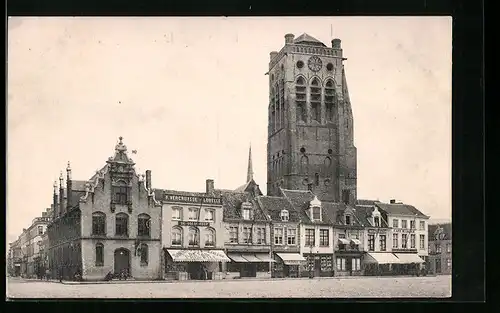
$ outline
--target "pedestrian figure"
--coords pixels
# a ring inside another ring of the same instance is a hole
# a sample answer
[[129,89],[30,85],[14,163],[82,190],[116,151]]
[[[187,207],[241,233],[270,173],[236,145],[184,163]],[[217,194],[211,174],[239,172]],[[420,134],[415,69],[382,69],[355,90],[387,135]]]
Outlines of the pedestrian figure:
[[48,282],[50,274],[50,270],[48,269],[46,269],[45,274],[45,278]]
[[62,266],[60,267],[59,268],[59,282],[63,283],[62,282],[63,278],[63,270]]

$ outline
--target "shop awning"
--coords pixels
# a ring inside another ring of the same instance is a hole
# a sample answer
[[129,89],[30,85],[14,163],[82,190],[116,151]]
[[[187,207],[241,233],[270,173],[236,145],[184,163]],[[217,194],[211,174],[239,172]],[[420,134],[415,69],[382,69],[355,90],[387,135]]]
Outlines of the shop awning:
[[367,253],[368,258],[365,258],[365,262],[368,263],[389,264],[401,264],[401,261],[394,254],[390,253]]
[[401,261],[399,262],[405,264],[418,263],[424,263],[424,260],[420,258],[417,254],[413,254],[395,253],[396,257]]
[[242,253],[242,257],[248,261],[248,262],[257,263],[263,262],[253,254],[244,253],[243,255]]
[[339,238],[338,240],[340,244],[346,244],[346,245],[350,244],[350,240],[343,238]]
[[248,263],[248,260],[247,260],[241,256],[243,255],[236,253],[228,253],[228,256],[232,261],[240,263]]
[[270,254],[264,253],[256,253],[255,255],[257,258],[261,260],[261,262],[277,262],[268,255]]
[[283,261],[285,265],[298,265],[307,260],[299,254],[297,253],[277,253],[277,254]]
[[175,262],[229,262],[230,260],[225,254],[222,250],[167,250],[167,251]]
[[351,239],[353,238],[350,239],[351,241],[352,242],[356,245],[360,245],[361,244],[360,240],[356,239]]

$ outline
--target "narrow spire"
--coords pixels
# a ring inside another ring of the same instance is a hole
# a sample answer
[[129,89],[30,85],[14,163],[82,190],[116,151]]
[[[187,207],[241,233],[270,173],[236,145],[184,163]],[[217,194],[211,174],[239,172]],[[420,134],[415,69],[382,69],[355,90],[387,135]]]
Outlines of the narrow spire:
[[250,143],[249,152],[248,166],[247,175],[247,182],[251,182],[249,181],[253,180],[253,173],[252,158],[251,149],[251,145]]

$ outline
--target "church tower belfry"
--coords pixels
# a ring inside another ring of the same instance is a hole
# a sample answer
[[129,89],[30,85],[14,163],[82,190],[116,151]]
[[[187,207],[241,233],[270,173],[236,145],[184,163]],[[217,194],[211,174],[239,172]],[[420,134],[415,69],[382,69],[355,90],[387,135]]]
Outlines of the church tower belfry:
[[285,46],[278,52],[270,52],[269,75],[268,139],[267,156],[267,195],[279,195],[279,188],[294,190],[311,190],[323,201],[331,201],[355,204],[357,187],[356,162],[356,150],[353,139],[353,117],[343,62],[346,60],[343,56],[340,39],[333,39],[331,48],[306,33],[296,38],[293,34],[285,34]]

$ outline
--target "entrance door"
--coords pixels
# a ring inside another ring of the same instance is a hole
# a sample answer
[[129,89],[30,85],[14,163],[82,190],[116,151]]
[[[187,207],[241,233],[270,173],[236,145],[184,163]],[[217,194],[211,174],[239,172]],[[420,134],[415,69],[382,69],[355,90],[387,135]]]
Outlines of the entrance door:
[[315,257],[314,264],[314,275],[315,277],[319,277],[320,275],[321,265],[321,261],[319,257]]
[[435,263],[436,273],[441,273],[441,259],[439,258],[435,260]]
[[131,274],[130,269],[130,251],[124,248],[120,248],[115,250],[114,255],[114,268],[115,274],[119,274],[123,272],[121,271],[126,271],[129,275]]
[[188,262],[187,270],[189,274],[191,280],[200,280],[204,279],[204,268],[202,263],[196,262]]

